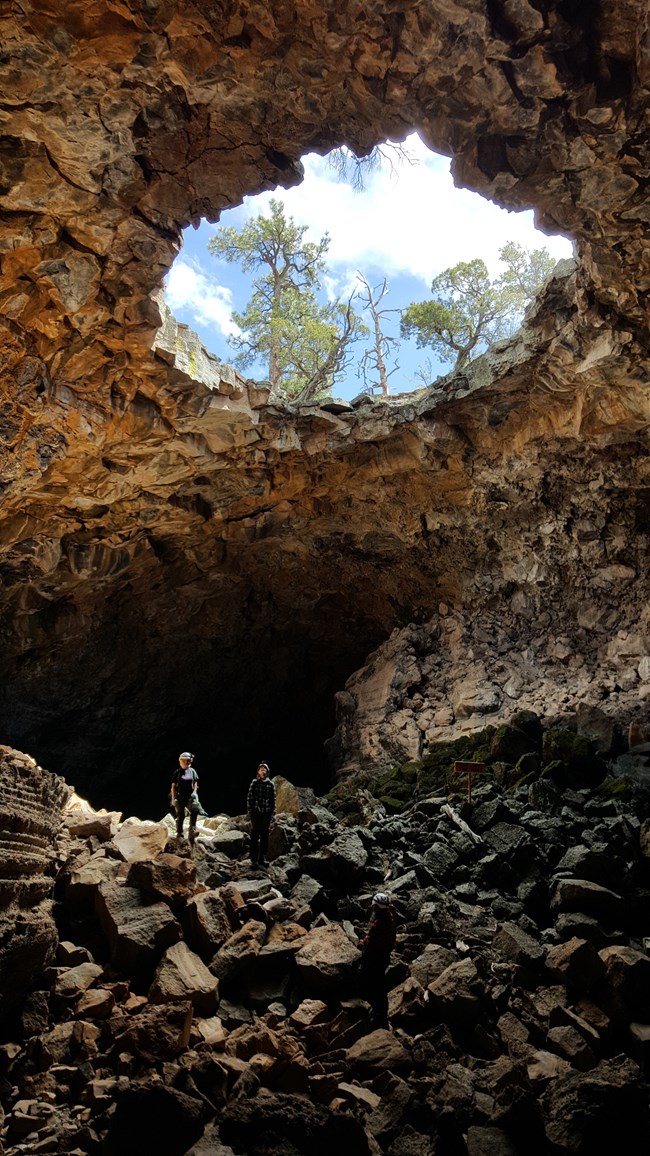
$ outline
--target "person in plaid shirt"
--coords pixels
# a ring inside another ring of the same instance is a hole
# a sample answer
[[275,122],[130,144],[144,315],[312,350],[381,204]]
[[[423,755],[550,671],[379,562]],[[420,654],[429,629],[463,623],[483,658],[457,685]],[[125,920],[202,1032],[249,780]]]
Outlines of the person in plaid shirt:
[[251,862],[255,864],[264,865],[268,862],[267,855],[269,832],[270,824],[275,812],[275,788],[273,782],[268,778],[269,768],[266,763],[259,763],[256,774],[249,787],[247,798],[247,807],[251,825],[250,849],[251,853]]

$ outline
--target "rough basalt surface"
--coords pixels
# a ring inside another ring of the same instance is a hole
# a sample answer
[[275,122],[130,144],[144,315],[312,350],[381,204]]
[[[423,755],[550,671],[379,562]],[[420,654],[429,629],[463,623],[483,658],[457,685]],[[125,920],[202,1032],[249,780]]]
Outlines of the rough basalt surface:
[[[622,1117],[641,1143],[649,1128],[650,966],[646,945],[650,822],[640,822],[634,795],[643,785],[639,767],[635,789],[615,796],[615,777],[594,778],[593,748],[586,766],[566,765],[577,790],[551,775],[557,749],[545,738],[538,771],[514,789],[483,778],[470,805],[412,784],[401,814],[389,816],[381,805],[360,822],[333,797],[325,801],[278,781],[283,806],[271,830],[269,866],[250,866],[247,820],[223,814],[201,819],[193,854],[168,814],[160,824],[97,814],[79,799],[66,818],[71,837],[57,880],[55,914],[60,937],[55,966],[31,971],[31,989],[0,1043],[0,1123],[4,1151],[19,1156],[48,1152],[95,1156],[134,1156],[150,1149],[172,1156],[326,1156],[335,1147],[348,1156],[589,1156],[615,1148]],[[386,974],[387,1017],[367,1002],[372,985],[358,973],[373,892],[387,891],[396,919],[396,942]],[[501,729],[501,764],[512,767],[518,739],[539,747],[544,721],[529,713]],[[363,806],[365,792],[350,789],[342,801]],[[228,833],[241,837],[238,850],[223,851]]]
[[58,838],[61,829],[63,810],[71,791],[62,779],[43,770],[31,757],[4,746],[0,748],[0,1022],[20,1003],[31,983],[33,974],[38,973],[53,959],[58,936],[51,914],[51,895],[53,890]]
[[[192,733],[221,764],[273,755],[304,775],[304,750],[334,731],[333,694],[393,630],[430,622],[442,601],[462,623],[488,621],[481,660],[492,668],[510,642],[534,666],[546,647],[559,662],[580,655],[598,683],[605,640],[638,633],[629,668],[637,671],[647,652],[648,416],[648,22],[643,5],[504,2],[365,4],[343,2],[204,5],[177,1],[33,3],[3,9],[0,69],[0,224],[1,412],[0,610],[4,637],[0,720],[3,736],[92,789],[100,778],[133,797],[169,747]],[[162,334],[157,293],[187,224],[239,203],[245,194],[300,181],[300,155],[346,142],[361,153],[388,136],[401,139],[413,129],[451,158],[455,180],[514,210],[534,206],[540,225],[575,237],[577,266],[561,268],[520,337],[437,390],[396,400],[292,409],[271,404],[265,391],[214,364],[166,320]],[[455,690],[446,682],[432,698],[454,711]]]

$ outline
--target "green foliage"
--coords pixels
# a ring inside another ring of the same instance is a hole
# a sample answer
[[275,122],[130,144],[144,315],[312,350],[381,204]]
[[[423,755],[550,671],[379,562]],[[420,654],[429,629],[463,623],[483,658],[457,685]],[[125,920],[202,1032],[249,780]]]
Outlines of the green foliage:
[[515,314],[522,312],[537,293],[554,268],[555,260],[545,248],[530,251],[515,242],[509,241],[500,249],[500,258],[506,265],[506,269],[497,282]]
[[257,272],[250,301],[243,312],[232,314],[243,335],[230,339],[236,351],[234,363],[245,370],[261,358],[267,359],[269,380],[272,391],[305,401],[327,395],[347,368],[350,343],[366,330],[352,308],[351,301],[319,304],[317,297],[326,268],[325,258],[330,238],[326,233],[318,243],[305,241],[306,226],[298,226],[291,217],[286,218],[283,202],[272,199],[270,216],[257,215],[241,229],[223,228],[207,243],[210,252],[240,266],[243,272]]
[[472,357],[497,341],[509,336],[520,323],[524,310],[554,266],[554,260],[544,248],[530,252],[514,242],[508,242],[500,249],[500,257],[507,267],[498,279],[491,280],[485,263],[480,259],[459,263],[438,275],[431,283],[431,300],[411,304],[402,314],[401,333],[403,337],[414,337],[418,348],[431,348],[443,362],[454,361],[454,371],[460,371]]

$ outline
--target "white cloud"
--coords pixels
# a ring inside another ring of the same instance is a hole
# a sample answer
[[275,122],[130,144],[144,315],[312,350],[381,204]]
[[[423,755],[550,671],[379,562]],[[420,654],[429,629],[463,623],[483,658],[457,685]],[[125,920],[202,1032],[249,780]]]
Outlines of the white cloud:
[[310,239],[318,239],[327,231],[332,239],[327,257],[331,272],[345,277],[349,270],[358,268],[368,276],[410,274],[429,284],[433,276],[453,264],[481,256],[494,276],[500,271],[498,253],[501,246],[511,239],[530,249],[545,246],[558,259],[571,255],[571,243],[562,237],[547,237],[535,230],[532,212],[512,213],[502,209],[474,193],[454,187],[447,160],[431,152],[414,135],[406,144],[416,163],[400,163],[396,173],[389,162],[367,176],[365,192],[355,193],[349,184],[338,181],[326,158],[311,155],[304,159],[306,175],[302,186],[261,195],[245,202],[248,216],[264,211],[272,195],[283,200],[288,211],[299,224],[308,226]]
[[216,329],[225,337],[239,336],[241,331],[232,318],[232,291],[204,273],[201,269],[198,261],[180,257],[174,264],[168,275],[166,283],[166,301],[174,315],[186,311],[194,324],[203,325]]

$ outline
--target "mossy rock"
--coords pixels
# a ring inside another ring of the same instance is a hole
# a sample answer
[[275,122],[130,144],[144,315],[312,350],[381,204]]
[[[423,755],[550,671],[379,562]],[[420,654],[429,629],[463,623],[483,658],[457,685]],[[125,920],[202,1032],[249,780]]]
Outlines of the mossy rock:
[[402,812],[407,804],[405,801],[389,796],[385,796],[379,796],[379,800],[383,805],[388,813],[392,813],[394,814]]
[[598,794],[604,798],[619,798],[630,793],[630,786],[629,781],[621,777],[617,778],[611,776],[601,783],[597,789]]
[[473,734],[462,736],[458,740],[430,744],[421,761],[417,787],[418,795],[436,794],[446,794],[457,789],[456,777],[451,772],[455,762],[481,762],[489,764],[490,758],[490,744],[495,731],[493,725]]
[[551,782],[560,787],[567,786],[564,763],[559,760],[553,760],[544,766],[540,774],[540,779]]
[[535,712],[527,710],[522,710],[515,713],[509,720],[509,725],[515,729],[524,733],[530,738],[528,750],[541,750],[543,738],[543,727],[541,719]]
[[497,728],[492,738],[489,753],[490,758],[515,766],[521,757],[531,751],[531,739],[527,733],[508,723],[502,725]]
[[576,789],[598,786],[606,777],[608,769],[606,764],[596,751],[594,744],[585,736],[564,728],[555,728],[544,733],[542,761],[545,771],[550,764],[561,763],[564,769],[564,782],[566,786]]
[[525,781],[532,781],[540,776],[541,764],[541,760],[540,755],[535,751],[524,753],[517,762],[509,777],[509,785],[518,785]]

